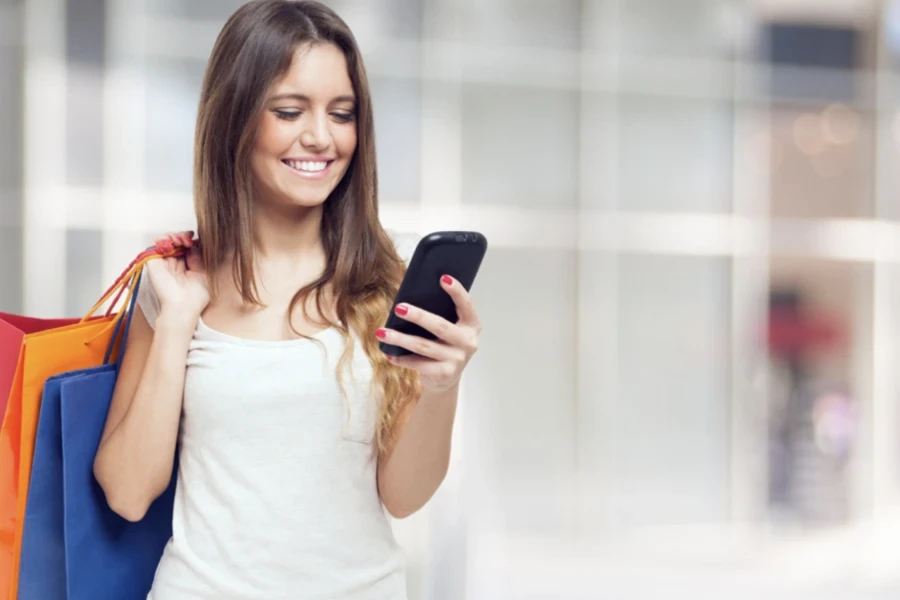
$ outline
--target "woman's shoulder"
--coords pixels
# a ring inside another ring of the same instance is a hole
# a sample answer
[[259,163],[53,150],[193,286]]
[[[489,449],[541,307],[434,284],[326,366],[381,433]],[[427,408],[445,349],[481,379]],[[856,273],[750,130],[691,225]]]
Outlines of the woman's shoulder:
[[401,259],[408,265],[410,261],[418,243],[422,239],[421,235],[413,232],[392,230],[393,229],[385,229],[386,232],[392,240],[396,250]]
[[139,280],[137,296],[137,303],[151,327],[155,329],[155,323],[161,308],[159,299],[153,286],[149,274],[146,269],[143,269]]

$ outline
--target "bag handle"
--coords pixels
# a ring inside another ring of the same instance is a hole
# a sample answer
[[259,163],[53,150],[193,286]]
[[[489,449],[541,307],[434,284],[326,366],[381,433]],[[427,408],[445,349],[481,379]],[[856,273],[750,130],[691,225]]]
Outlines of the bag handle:
[[125,317],[116,320],[115,330],[112,335],[103,360],[103,365],[108,365],[115,347],[122,331],[119,342],[119,354],[117,358],[115,367],[116,373],[118,373],[124,354],[141,284],[141,273],[135,273],[131,282],[132,287],[130,293],[130,299],[128,303],[127,313]]
[[133,317],[139,290],[141,284],[141,280],[140,276],[137,276],[134,282],[132,297],[127,316],[126,315],[124,329],[120,346],[120,350],[116,365],[116,372],[118,373],[124,355]]
[[[154,246],[148,248],[134,259],[127,269],[122,273],[116,281],[104,295],[106,296],[123,280],[127,277],[129,273],[140,266],[138,263],[146,264],[147,259],[183,256],[187,250],[181,247],[176,248],[173,242],[167,239],[159,242]],[[117,304],[125,288],[124,286],[119,286],[114,298],[110,303],[104,317],[109,317]]]
[[[137,290],[145,265],[152,260],[160,258],[178,257],[183,256],[186,252],[184,248],[175,248],[171,241],[166,240],[146,250],[137,256],[90,310],[80,322],[84,323],[92,319],[99,308],[105,303],[112,298],[110,305],[105,315],[109,317],[126,289],[128,292],[122,309],[111,323],[85,342],[85,346],[90,344],[108,332],[111,327],[116,329],[110,343],[110,347],[114,345],[121,327],[121,322],[126,313],[131,313],[137,297]],[[107,348],[107,358],[112,351]]]
[[106,291],[103,295],[83,318],[82,323],[90,320],[104,303],[113,298],[105,315],[110,316],[114,308],[124,291],[133,287],[132,282],[134,273],[140,273],[148,261],[155,259],[182,256],[186,253],[184,248],[175,248],[171,241],[167,240],[149,248],[137,256],[123,272]]

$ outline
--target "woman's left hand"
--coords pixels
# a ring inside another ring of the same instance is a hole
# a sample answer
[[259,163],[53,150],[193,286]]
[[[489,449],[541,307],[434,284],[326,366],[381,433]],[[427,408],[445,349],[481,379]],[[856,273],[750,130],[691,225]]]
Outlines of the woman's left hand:
[[398,304],[395,308],[395,313],[405,320],[418,325],[437,336],[437,340],[430,340],[419,336],[406,334],[390,329],[378,329],[375,334],[381,341],[407,349],[415,354],[397,357],[387,356],[394,365],[417,370],[425,392],[444,392],[457,385],[467,364],[477,350],[481,324],[470,295],[461,284],[447,274],[441,278],[440,286],[453,298],[459,319],[457,323],[452,323],[441,317],[417,307],[406,304]]

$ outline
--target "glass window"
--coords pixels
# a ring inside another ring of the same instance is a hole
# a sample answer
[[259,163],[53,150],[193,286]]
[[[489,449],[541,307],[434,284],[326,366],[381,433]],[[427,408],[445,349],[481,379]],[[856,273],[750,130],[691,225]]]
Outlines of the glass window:
[[[109,283],[102,281],[100,267],[103,255],[102,230],[75,230],[66,230],[65,261],[66,285],[66,314],[73,317],[81,317],[93,306]],[[135,255],[140,251],[136,248]]]
[[145,157],[145,184],[152,190],[191,192],[193,177],[193,144],[196,118],[203,73],[205,65],[199,61],[155,58],[147,65],[145,84],[146,101],[144,117],[146,142]]
[[527,207],[566,208],[576,205],[578,191],[579,99],[577,92],[554,89],[468,84],[463,91],[462,155],[463,173],[463,203]]
[[520,46],[532,49],[545,48],[577,50],[580,46],[581,36],[580,2],[573,0],[497,0],[490,2],[472,2],[467,5],[468,10],[459,13],[460,29],[463,41],[498,46]]
[[422,112],[421,107],[421,88],[418,81],[372,77],[370,81],[375,122],[380,200],[385,203],[411,203],[416,204],[420,201],[421,133]]
[[4,140],[0,145],[0,189],[18,185],[21,181],[23,165],[22,144],[23,140],[22,97],[22,49],[9,47],[0,51],[0,140]]
[[490,498],[499,503],[507,528],[520,531],[535,530],[556,531],[571,518],[571,492],[575,466],[575,352],[576,255],[574,251],[525,248],[519,249],[496,248],[489,250],[472,291],[485,327],[481,337],[481,348],[467,370],[464,405],[467,444],[477,461]]
[[730,105],[703,100],[669,97],[630,96],[619,98],[617,118],[618,122],[619,206],[620,210],[651,211],[728,212],[732,205],[731,187],[733,119]]
[[618,390],[610,432],[614,437],[611,454],[614,464],[615,514],[620,523],[635,526],[723,521],[729,516],[730,478],[729,472],[731,372],[730,356],[731,290],[730,260],[717,258],[622,255],[618,265]]

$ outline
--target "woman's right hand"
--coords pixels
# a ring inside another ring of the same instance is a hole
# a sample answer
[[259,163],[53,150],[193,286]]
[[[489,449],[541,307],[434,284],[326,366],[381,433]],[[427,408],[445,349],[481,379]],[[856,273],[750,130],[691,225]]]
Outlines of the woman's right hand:
[[176,247],[182,247],[187,249],[185,256],[153,260],[149,261],[146,267],[154,290],[160,302],[160,315],[170,315],[177,319],[184,319],[195,324],[210,301],[210,295],[207,276],[201,258],[200,250],[197,246],[191,231],[169,233],[155,242],[170,241]]

